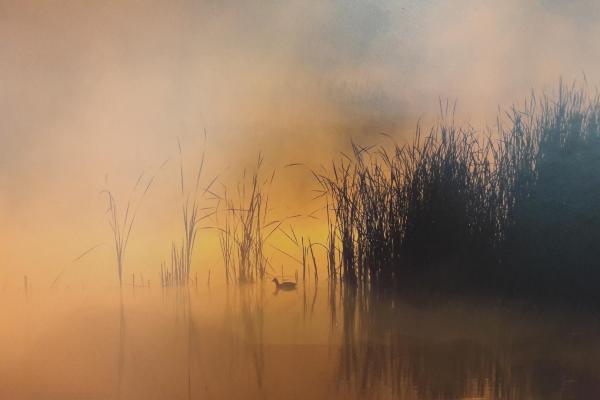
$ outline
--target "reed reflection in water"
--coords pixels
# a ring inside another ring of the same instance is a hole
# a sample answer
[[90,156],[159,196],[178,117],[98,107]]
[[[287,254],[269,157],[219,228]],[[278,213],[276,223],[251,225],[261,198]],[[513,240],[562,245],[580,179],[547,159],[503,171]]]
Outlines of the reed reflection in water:
[[141,288],[105,291],[56,289],[51,291],[6,292],[1,295],[6,308],[3,326],[0,330],[0,398],[21,399],[113,399],[306,399],[393,399],[587,399],[600,397],[600,328],[595,316],[558,311],[550,314],[515,306],[394,297],[361,292],[342,286],[299,287],[295,292],[276,292],[271,285],[256,284],[233,287]]
[[599,331],[597,321],[591,322],[582,315],[575,316],[561,313],[546,315],[540,312],[524,310],[521,306],[475,305],[457,301],[449,303],[438,300],[408,299],[370,295],[346,288],[340,296],[343,319],[340,331],[341,341],[338,375],[342,387],[357,398],[447,399],[565,399],[594,398],[600,395],[600,353],[597,349]]

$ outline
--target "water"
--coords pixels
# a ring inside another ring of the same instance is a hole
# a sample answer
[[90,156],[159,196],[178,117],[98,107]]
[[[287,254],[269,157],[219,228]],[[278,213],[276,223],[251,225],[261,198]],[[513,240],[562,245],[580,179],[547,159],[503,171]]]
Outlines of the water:
[[460,301],[390,299],[376,300],[327,286],[301,288],[291,292],[277,292],[267,284],[238,287],[201,287],[182,290],[150,288],[97,290],[85,289],[62,289],[0,294],[3,306],[0,334],[0,399],[418,399],[600,399],[600,327],[597,316],[586,313],[552,312]]

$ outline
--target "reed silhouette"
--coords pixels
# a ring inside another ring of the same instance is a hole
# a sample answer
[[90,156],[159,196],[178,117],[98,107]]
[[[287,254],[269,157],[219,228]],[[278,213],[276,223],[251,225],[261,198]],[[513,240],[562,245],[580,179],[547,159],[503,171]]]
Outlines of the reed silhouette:
[[[197,237],[201,222],[213,216],[216,212],[216,206],[200,207],[202,200],[206,200],[207,193],[210,197],[210,200],[218,200],[218,196],[211,189],[218,177],[214,177],[206,187],[201,187],[200,184],[205,163],[205,151],[203,149],[193,185],[191,190],[187,190],[185,179],[182,147],[178,140],[178,146],[180,162],[180,188],[182,200],[181,211],[182,209],[183,235],[183,239],[181,244],[172,241],[171,250],[170,265],[163,261],[161,264],[160,277],[162,287],[175,286],[183,286],[188,284],[190,280],[190,274],[192,266],[192,259]],[[206,133],[205,135],[205,148],[206,142]]]
[[600,301],[596,288],[600,283],[600,270],[597,266],[600,253],[600,200],[600,98],[575,85],[569,87],[560,82],[558,96],[538,99],[532,94],[525,107],[511,109],[499,122],[497,131],[483,135],[468,127],[459,127],[453,121],[454,110],[447,104],[442,111],[442,121],[425,136],[418,125],[413,143],[405,145],[366,147],[353,143],[353,154],[334,161],[328,173],[315,174],[331,205],[333,218],[329,242],[331,271],[335,271],[335,254],[339,253],[341,280],[353,286],[366,284],[378,287],[429,287],[448,291],[493,293],[586,301]]
[[126,202],[124,212],[120,207],[119,202],[113,193],[110,189],[105,189],[100,193],[106,195],[107,203],[106,215],[108,223],[112,233],[117,269],[117,273],[120,287],[123,283],[123,271],[125,255],[131,234],[140,208],[157,175],[163,167],[167,164],[168,160],[163,162],[154,175],[147,177],[144,172],[140,174]]
[[[341,343],[338,356],[337,375],[337,389],[339,393],[350,393],[344,398],[411,399],[443,399],[474,398],[497,399],[590,398],[596,396],[600,389],[595,373],[588,370],[585,354],[591,350],[581,343],[582,338],[571,337],[556,329],[546,330],[548,336],[542,341],[537,334],[531,335],[529,323],[537,319],[531,315],[517,323],[517,314],[485,303],[480,310],[471,302],[449,305],[445,302],[433,302],[423,299],[406,300],[378,290],[367,293],[349,285],[342,285],[338,305],[331,305],[332,320],[337,318],[336,311],[341,314],[339,325]],[[552,344],[557,339],[565,352],[570,352],[569,362],[565,360]],[[512,325],[506,332],[493,327],[507,327],[509,321]],[[521,322],[526,326],[515,329]],[[595,364],[591,369],[597,371]]]
[[253,282],[257,280],[262,280],[266,277],[269,264],[269,260],[265,253],[265,243],[278,227],[281,221],[276,220],[269,220],[269,191],[275,176],[275,171],[266,179],[262,177],[261,170],[264,158],[259,154],[256,166],[248,181],[247,172],[244,170],[241,180],[238,184],[236,193],[232,196],[225,186],[222,198],[225,208],[225,217],[218,229],[222,256],[224,263],[226,282]]

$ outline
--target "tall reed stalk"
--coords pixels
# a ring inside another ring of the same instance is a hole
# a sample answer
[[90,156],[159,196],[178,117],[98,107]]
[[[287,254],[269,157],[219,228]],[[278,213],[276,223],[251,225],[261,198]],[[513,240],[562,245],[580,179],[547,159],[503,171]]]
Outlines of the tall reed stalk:
[[268,219],[269,211],[269,190],[275,176],[275,170],[267,180],[262,177],[261,170],[263,162],[262,155],[259,155],[254,171],[247,182],[246,170],[243,174],[241,182],[237,186],[237,197],[231,197],[226,190],[222,197],[225,208],[225,214],[223,226],[219,227],[221,251],[225,267],[226,281],[251,282],[265,278],[269,264],[269,260],[264,249],[266,241],[279,226],[280,221]]
[[178,140],[178,146],[180,161],[180,189],[182,200],[181,206],[183,227],[183,240],[181,244],[171,243],[171,256],[169,265],[165,262],[161,262],[161,282],[162,286],[183,286],[189,283],[193,259],[193,255],[199,229],[201,229],[199,224],[215,214],[215,206],[201,207],[201,200],[205,200],[208,193],[212,196],[212,200],[216,200],[218,197],[211,189],[218,177],[214,177],[206,187],[202,188],[200,184],[205,163],[205,151],[202,152],[199,165],[195,176],[194,183],[191,190],[186,189],[183,158],[183,154],[180,142]]
[[[125,256],[131,233],[139,210],[145,197],[154,181],[156,174],[146,179],[143,172],[138,178],[125,205],[124,211],[120,208],[119,203],[111,190],[105,189],[101,193],[106,195],[107,201],[107,221],[111,229],[114,247],[119,285],[122,286],[123,278],[123,271]],[[159,171],[166,165],[167,160],[160,166]]]

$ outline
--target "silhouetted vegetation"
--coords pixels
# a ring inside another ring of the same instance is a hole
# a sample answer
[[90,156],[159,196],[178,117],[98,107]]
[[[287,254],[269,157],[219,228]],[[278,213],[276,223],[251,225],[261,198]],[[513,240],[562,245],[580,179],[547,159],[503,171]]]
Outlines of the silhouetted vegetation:
[[280,221],[274,220],[268,222],[269,202],[269,190],[275,175],[275,170],[266,180],[261,177],[261,168],[263,161],[262,155],[259,154],[256,167],[248,183],[245,169],[234,196],[225,189],[221,198],[225,206],[225,217],[219,229],[221,251],[224,263],[226,282],[251,282],[265,278],[269,264],[269,260],[264,251],[264,246],[267,240],[279,226]]
[[[145,197],[154,181],[156,174],[148,178],[142,172],[137,180],[126,203],[124,211],[120,208],[119,203],[111,190],[105,189],[101,193],[106,195],[107,199],[107,208],[106,213],[107,217],[107,221],[111,229],[117,267],[117,273],[119,281],[119,285],[122,286],[123,280],[123,269],[126,250],[128,245],[131,233],[140,207]],[[165,161],[159,168],[157,172],[161,170],[167,162]]]
[[200,207],[200,201],[206,198],[207,193],[210,197],[210,200],[217,200],[218,196],[210,190],[217,178],[213,178],[207,186],[202,188],[200,184],[205,162],[205,154],[203,150],[192,190],[186,190],[182,150],[180,142],[178,142],[180,161],[180,186],[182,201],[183,240],[180,245],[172,241],[171,250],[170,265],[162,261],[160,274],[161,284],[163,287],[172,286],[182,286],[189,283],[192,264],[192,258],[201,222],[214,215],[216,208],[215,206]]
[[353,155],[334,162],[329,173],[317,176],[333,205],[335,244],[339,255],[341,279],[352,285],[399,286],[428,285],[437,289],[465,291],[496,291],[507,294],[572,297],[580,299],[600,299],[595,290],[600,283],[600,187],[600,98],[575,87],[566,87],[561,83],[557,97],[530,98],[524,109],[514,108],[506,114],[507,126],[498,123],[498,131],[486,136],[446,121],[453,115],[446,108],[444,121],[424,136],[419,127],[411,144],[376,148],[353,145]]

